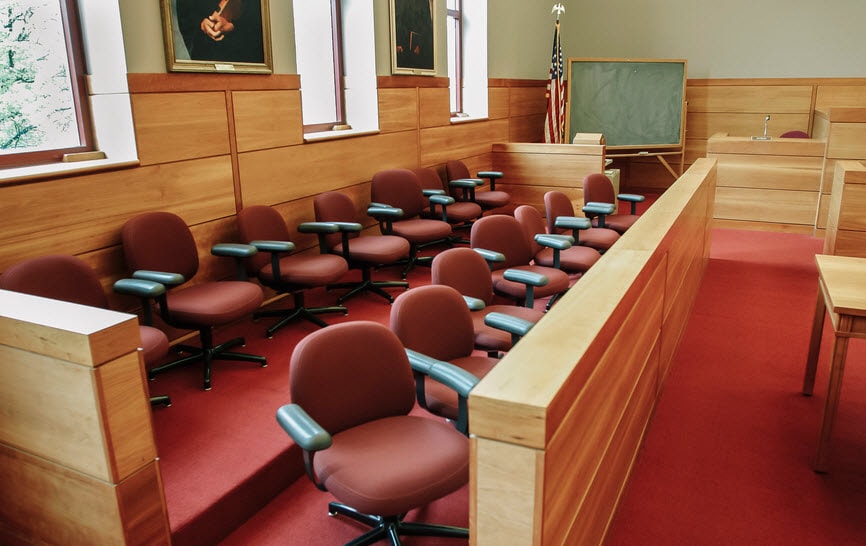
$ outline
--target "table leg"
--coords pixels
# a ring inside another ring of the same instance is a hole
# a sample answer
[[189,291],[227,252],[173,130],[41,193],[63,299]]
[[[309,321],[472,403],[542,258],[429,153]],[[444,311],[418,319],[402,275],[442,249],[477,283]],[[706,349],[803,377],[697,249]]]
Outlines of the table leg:
[[804,395],[811,396],[813,391],[816,375],[818,359],[824,324],[826,307],[823,291],[819,289],[817,299],[811,334],[809,349],[807,358],[802,391]]
[[[826,472],[830,439],[832,434],[839,401],[849,338],[845,335],[837,335],[834,341],[827,397],[825,405],[819,440],[814,466],[816,472]],[[850,321],[850,317],[839,317],[846,327]],[[840,322],[840,330],[843,325]]]

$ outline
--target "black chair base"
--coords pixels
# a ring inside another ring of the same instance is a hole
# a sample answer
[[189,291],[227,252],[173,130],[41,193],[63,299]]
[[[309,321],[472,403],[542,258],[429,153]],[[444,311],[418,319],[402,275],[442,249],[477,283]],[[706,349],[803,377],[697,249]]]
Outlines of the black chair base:
[[386,538],[392,546],[401,546],[400,536],[433,536],[468,539],[469,535],[469,529],[451,526],[403,521],[404,515],[394,516],[376,516],[362,513],[347,505],[333,501],[329,505],[329,515],[333,516],[340,514],[371,527],[370,531],[349,542],[344,546],[362,546],[372,544]]
[[316,315],[328,313],[342,313],[344,316],[348,314],[348,309],[341,305],[309,308],[304,305],[304,297],[303,292],[293,292],[294,307],[287,309],[259,310],[253,314],[253,319],[256,320],[261,317],[282,317],[280,320],[266,330],[266,337],[271,340],[275,332],[292,321],[300,319],[306,320],[322,328],[329,325]]
[[150,397],[150,403],[152,407],[161,405],[167,407],[171,407],[171,401],[169,396],[165,395],[156,396]]
[[213,360],[221,360],[242,361],[259,363],[261,367],[267,367],[266,357],[244,353],[229,351],[233,347],[244,346],[245,340],[241,337],[235,338],[216,346],[213,346],[211,329],[199,330],[202,347],[183,345],[177,345],[175,350],[191,353],[181,358],[153,368],[148,371],[148,379],[153,380],[155,376],[171,369],[197,361],[203,361],[203,387],[206,391],[211,389],[211,369]]
[[344,288],[350,288],[348,292],[342,295],[337,299],[337,303],[341,304],[348,299],[364,292],[371,292],[380,296],[385,299],[391,304],[394,300],[394,296],[384,290],[384,288],[399,288],[408,289],[410,284],[406,281],[373,281],[370,267],[366,267],[362,269],[362,280],[359,282],[352,282],[340,283],[328,286],[328,290]]

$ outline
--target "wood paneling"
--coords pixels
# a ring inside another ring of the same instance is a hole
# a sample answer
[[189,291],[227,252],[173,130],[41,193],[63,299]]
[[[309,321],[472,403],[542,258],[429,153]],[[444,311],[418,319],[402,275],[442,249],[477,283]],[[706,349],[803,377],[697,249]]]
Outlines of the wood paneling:
[[[715,112],[726,113],[730,112],[753,113],[764,115],[768,113],[780,114],[785,113],[811,113],[812,86],[808,85],[745,85],[733,86],[720,85],[716,86],[692,86],[687,88],[688,113],[707,112]],[[772,112],[767,111],[768,106],[772,106]]]
[[617,505],[653,409],[660,384],[675,351],[707,263],[716,174],[714,160],[701,159],[673,185],[567,294],[556,304],[524,339],[479,383],[470,395],[471,430],[478,448],[473,464],[470,495],[473,523],[478,529],[478,544],[510,543],[513,536],[522,544],[600,544]]
[[146,165],[226,154],[230,152],[229,132],[225,92],[196,92],[192,93],[168,93],[131,95],[137,145],[141,164]]
[[508,120],[490,120],[478,122],[462,122],[446,127],[440,127],[421,129],[420,133],[421,165],[431,165],[442,164],[452,159],[458,159],[485,154],[489,154],[492,144],[498,142],[506,142],[508,137]]
[[545,87],[517,87],[515,88],[510,88],[509,101],[509,107],[512,112],[520,112],[523,114],[545,114],[547,110],[547,100],[545,96]]
[[242,152],[284,146],[302,144],[303,139],[300,90],[281,90],[279,91],[236,91],[231,94],[238,152]]
[[866,257],[866,217],[863,213],[866,208],[866,168],[863,161],[839,160],[836,165],[829,206],[824,252],[826,254],[861,257]]
[[510,109],[509,106],[509,88],[494,87],[488,88],[488,114],[490,119],[495,119],[508,118]]
[[450,97],[448,88],[422,88],[418,90],[419,96],[420,128],[450,126]]
[[384,133],[417,130],[419,116],[418,111],[419,107],[417,90],[397,88],[398,89],[380,89],[378,96],[379,117],[380,131]]
[[0,479],[14,494],[0,504],[0,539],[7,534],[50,544],[169,544],[169,528],[162,487],[156,464],[156,453],[143,365],[137,348],[140,344],[138,320],[132,315],[0,290],[0,413],[6,417],[0,421]]

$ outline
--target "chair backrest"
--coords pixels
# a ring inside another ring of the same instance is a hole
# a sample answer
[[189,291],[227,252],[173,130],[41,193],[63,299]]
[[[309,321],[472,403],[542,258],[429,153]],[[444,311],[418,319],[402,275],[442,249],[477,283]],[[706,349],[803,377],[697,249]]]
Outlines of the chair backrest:
[[371,201],[385,204],[402,209],[404,213],[402,220],[418,217],[425,205],[425,200],[418,177],[409,169],[387,169],[374,174],[371,183]]
[[796,130],[792,130],[794,131],[789,131],[784,133],[779,136],[782,138],[810,138],[807,132]]
[[[314,212],[316,220],[322,222],[357,222],[358,213],[354,201],[347,195],[341,192],[335,191],[319,193],[314,199]],[[342,242],[342,238],[341,233],[333,233],[325,236],[327,246],[330,250]],[[359,233],[350,233],[348,237],[353,238],[359,236]]]
[[470,311],[461,294],[450,286],[434,284],[414,288],[399,295],[392,305],[390,319],[391,330],[395,332],[405,347],[437,359],[447,361],[468,356],[474,351],[475,337],[473,322]]
[[486,306],[493,302],[493,285],[489,266],[482,256],[470,248],[464,247],[455,247],[439,253],[433,258],[431,266],[431,283],[449,286],[457,290],[460,294],[483,300]]
[[121,231],[124,258],[129,271],[144,270],[162,271],[181,274],[188,281],[194,277],[199,266],[198,253],[195,241],[190,230],[182,218],[170,212],[146,212],[133,217],[125,223]]
[[291,356],[289,384],[291,401],[304,407],[306,412],[332,434],[372,420],[409,413],[415,405],[415,388],[413,375],[403,344],[387,326],[369,321],[352,321],[329,326],[307,335],[296,346]]
[[[291,235],[285,220],[277,210],[269,206],[263,205],[254,205],[243,208],[237,215],[238,228],[241,240],[245,243],[257,240],[291,241]],[[271,256],[270,252],[258,252],[247,260],[248,269],[253,274],[270,264]]]
[[567,217],[574,216],[574,208],[572,202],[565,193],[558,191],[550,191],[545,193],[544,198],[547,227],[549,233],[568,233],[567,229],[559,229],[555,227],[556,218],[562,216]]
[[100,308],[108,308],[108,302],[100,282],[94,270],[84,261],[74,256],[56,254],[28,259],[8,267],[0,277],[0,288],[7,290]]
[[503,253],[506,261],[493,264],[491,268],[495,270],[525,265],[531,261],[533,255],[532,249],[521,225],[513,216],[502,214],[498,214],[484,217],[473,223],[470,236],[470,247],[484,249]]
[[423,190],[446,190],[436,170],[427,167],[425,168],[420,168],[412,169],[412,171],[418,178]]
[[546,233],[546,225],[544,219],[539,211],[534,206],[526,205],[521,205],[514,210],[514,216],[523,229],[526,238],[532,250],[532,256],[537,255],[544,247],[535,241],[535,235]]
[[602,173],[590,173],[584,177],[583,181],[584,203],[589,202],[596,202],[616,204],[616,198],[612,183],[608,177]]
[[450,160],[446,162],[446,170],[448,181],[459,179],[472,178],[470,172],[463,162],[459,160]]

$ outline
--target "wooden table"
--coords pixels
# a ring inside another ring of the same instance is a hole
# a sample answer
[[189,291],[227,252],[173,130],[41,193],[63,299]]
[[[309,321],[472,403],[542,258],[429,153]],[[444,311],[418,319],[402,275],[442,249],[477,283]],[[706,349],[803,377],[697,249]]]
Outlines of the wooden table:
[[803,391],[804,395],[811,395],[813,390],[826,310],[831,319],[835,336],[832,351],[828,391],[814,466],[815,472],[826,472],[828,451],[840,395],[849,338],[866,338],[866,259],[842,256],[816,255],[819,278],[819,288],[804,378]]

